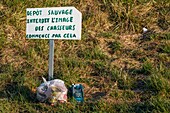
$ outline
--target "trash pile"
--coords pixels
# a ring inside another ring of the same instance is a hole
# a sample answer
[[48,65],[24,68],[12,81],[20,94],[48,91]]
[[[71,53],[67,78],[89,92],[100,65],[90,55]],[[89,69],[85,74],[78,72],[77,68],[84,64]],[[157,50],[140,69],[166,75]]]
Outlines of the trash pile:
[[[44,82],[45,83],[43,83],[38,87],[37,88],[37,93],[36,98],[37,96],[38,101],[42,102],[47,101],[52,105],[54,105],[59,102],[59,103],[63,103],[67,102],[67,96],[68,90],[65,85],[63,80],[57,79],[52,80],[48,81],[45,81],[47,80],[43,77],[42,77]],[[73,84],[70,89],[71,94],[74,99],[78,102],[82,102],[84,101],[83,86],[80,84],[75,84],[75,85]]]

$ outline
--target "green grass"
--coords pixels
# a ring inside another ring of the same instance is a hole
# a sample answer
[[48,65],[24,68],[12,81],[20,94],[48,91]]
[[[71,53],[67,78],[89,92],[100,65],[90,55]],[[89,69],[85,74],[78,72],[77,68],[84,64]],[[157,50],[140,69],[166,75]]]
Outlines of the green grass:
[[113,41],[115,42],[111,42],[108,44],[110,49],[111,49],[111,53],[115,53],[117,51],[121,49],[121,43],[117,41]]
[[169,46],[170,43],[166,42],[160,47],[160,50],[164,53],[168,53],[169,55],[170,51],[170,44]]
[[[42,113],[55,112],[73,112],[77,113],[82,112],[97,112],[101,113],[105,112],[118,113],[149,113],[170,112],[170,70],[169,72],[170,64],[170,33],[170,21],[169,10],[170,4],[168,0],[156,0],[152,1],[140,0],[135,1],[129,0],[91,0],[87,1],[79,0],[25,0],[1,0],[0,3],[0,112],[5,113],[13,113],[26,112],[33,113],[38,112]],[[48,40],[28,40],[25,35],[26,21],[26,8],[41,7],[59,7],[61,6],[74,6],[82,12],[83,19],[82,26],[82,38],[80,41],[66,40],[55,40],[54,71],[54,78],[63,80],[68,88],[73,83],[80,83],[84,85],[85,101],[83,104],[78,104],[72,98],[68,97],[68,103],[51,106],[48,102],[44,103],[40,103],[36,99],[35,89],[42,83],[42,76],[48,79],[48,59],[49,49]],[[151,35],[145,38],[142,38],[142,27],[146,27],[155,32]]]

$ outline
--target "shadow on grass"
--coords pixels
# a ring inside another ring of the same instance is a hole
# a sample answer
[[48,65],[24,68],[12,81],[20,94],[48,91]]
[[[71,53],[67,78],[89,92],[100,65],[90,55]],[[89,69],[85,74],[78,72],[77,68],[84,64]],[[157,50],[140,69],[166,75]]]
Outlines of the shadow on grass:
[[103,97],[106,96],[107,93],[105,92],[96,92],[92,94],[91,94],[93,99],[98,100]]
[[4,99],[17,101],[21,101],[25,102],[24,101],[28,102],[32,102],[33,103],[37,102],[36,98],[35,97],[35,93],[33,92],[26,86],[21,85],[16,82],[11,82],[13,83],[7,83],[4,87],[0,92],[0,99]]

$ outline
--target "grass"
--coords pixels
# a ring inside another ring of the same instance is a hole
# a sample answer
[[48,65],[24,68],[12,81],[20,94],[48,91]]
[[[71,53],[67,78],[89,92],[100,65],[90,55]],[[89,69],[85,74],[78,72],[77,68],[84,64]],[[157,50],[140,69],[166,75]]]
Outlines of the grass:
[[165,42],[160,48],[163,53],[170,53],[170,47],[169,42]]
[[110,50],[111,48],[111,53],[115,53],[117,51],[121,49],[121,45],[120,42],[116,41],[112,42],[110,42],[109,45]]
[[[7,112],[15,113],[20,112],[28,112],[32,113],[37,112],[102,112],[110,112],[115,113],[119,112],[126,113],[138,113],[151,112],[156,113],[163,112],[167,113],[170,112],[170,87],[169,89],[170,81],[170,59],[169,55],[170,51],[170,37],[170,21],[169,10],[170,4],[168,0],[151,0],[153,1],[139,0],[135,1],[129,0],[94,0],[96,1],[89,0],[88,2],[81,0],[39,0],[35,1],[23,0],[1,0],[0,3],[0,112],[4,113]],[[82,26],[82,38],[80,41],[62,40],[55,40],[54,71],[54,78],[63,79],[68,88],[73,83],[80,83],[84,86],[85,100],[84,104],[78,104],[71,98],[68,99],[68,103],[62,104],[58,104],[54,107],[49,105],[49,103],[40,103],[35,99],[36,95],[35,90],[42,82],[41,76],[48,78],[48,53],[49,51],[48,40],[27,40],[25,36],[26,8],[37,7],[58,7],[61,6],[74,6],[82,12],[83,19]],[[142,27],[146,27],[150,30],[154,31],[152,35],[143,36],[142,31]]]

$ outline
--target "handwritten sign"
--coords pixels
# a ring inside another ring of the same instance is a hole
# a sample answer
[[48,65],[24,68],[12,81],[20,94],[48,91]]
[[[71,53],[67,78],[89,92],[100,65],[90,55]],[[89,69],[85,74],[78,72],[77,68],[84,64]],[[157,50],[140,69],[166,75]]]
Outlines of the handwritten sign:
[[26,13],[27,17],[26,24],[26,38],[29,39],[63,39],[80,40],[81,38],[82,19],[82,14],[74,7],[55,7],[53,8],[27,8]]

